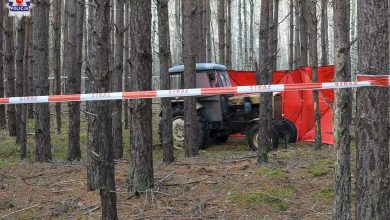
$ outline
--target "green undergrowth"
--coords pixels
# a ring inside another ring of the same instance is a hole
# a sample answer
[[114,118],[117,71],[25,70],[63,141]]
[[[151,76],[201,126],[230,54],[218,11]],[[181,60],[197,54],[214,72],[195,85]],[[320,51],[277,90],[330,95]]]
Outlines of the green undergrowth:
[[271,177],[283,177],[285,174],[286,173],[282,170],[274,168],[270,168],[265,166],[263,167],[261,167],[254,172],[258,175],[259,175]]
[[260,204],[267,205],[271,205],[278,211],[286,211],[289,207],[288,200],[294,197],[295,191],[293,187],[287,188],[271,187],[263,192],[248,193],[233,195],[228,196],[227,201],[233,203],[238,203],[244,206]]

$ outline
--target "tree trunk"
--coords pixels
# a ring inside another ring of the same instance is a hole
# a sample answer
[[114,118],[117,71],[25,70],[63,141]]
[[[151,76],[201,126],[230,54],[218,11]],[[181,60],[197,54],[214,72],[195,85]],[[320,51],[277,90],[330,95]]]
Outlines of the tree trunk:
[[228,69],[232,69],[232,19],[231,6],[232,0],[226,0],[227,2],[227,17],[226,36],[226,65]]
[[[316,6],[316,2],[309,1],[307,4],[307,15],[309,39],[309,46],[310,44],[309,51],[310,62],[309,64],[312,69],[312,77],[314,83],[318,82],[318,65],[317,42],[317,25]],[[319,93],[318,89],[313,91],[314,107],[315,131],[315,149],[317,150],[321,149],[322,142],[321,131],[321,118],[319,106]]]
[[[88,141],[87,170],[87,190],[92,191],[98,189],[99,185],[99,144],[98,140],[99,136],[97,112],[97,102],[87,102],[88,122]],[[89,4],[87,22],[88,22],[87,29],[87,57],[87,67],[88,81],[86,84],[86,89],[88,93],[95,92],[98,90],[97,85],[93,77],[94,77],[93,73],[96,73],[97,69],[96,64],[94,47],[92,35],[95,24],[96,9],[93,0],[88,1],[88,6]]]
[[[28,88],[27,88],[29,97],[30,96],[34,96],[35,94],[34,81],[34,71],[33,73],[34,64],[33,66],[34,61],[33,56],[34,58],[33,39],[33,20],[31,17],[29,20],[28,18],[27,26],[29,26],[27,34],[29,39],[28,46]],[[34,118],[34,104],[28,104],[27,107],[27,114],[28,118]]]
[[255,21],[254,6],[255,8],[254,0],[250,0],[250,27],[249,29],[250,33],[249,40],[250,38],[249,50],[249,54],[250,70],[253,70],[256,62],[255,60],[254,41],[254,27]]
[[[130,131],[131,145],[131,162],[129,176],[129,181],[131,189],[135,192],[143,191],[154,186],[152,150],[152,100],[141,99],[143,100],[132,100],[130,109],[131,127]],[[143,33],[137,35],[131,34],[132,67],[131,70],[132,86],[132,90],[137,91],[147,91],[151,90],[152,78],[152,65],[151,42],[151,1],[130,1],[131,15],[131,33]]]
[[[270,26],[270,5],[268,0],[261,0],[261,10],[259,40],[259,67],[257,70],[256,78],[257,84],[264,85],[271,84],[272,80],[272,76],[270,68],[269,46]],[[260,93],[261,97],[262,103],[259,108],[259,137],[269,137],[271,133],[272,125],[272,93]],[[268,163],[268,152],[270,148],[271,144],[269,138],[259,138],[258,158],[257,159],[258,164]]]
[[[3,73],[4,69],[3,55],[0,55],[0,97],[4,97],[4,71]],[[0,129],[6,129],[6,124],[5,105],[0,105]],[[3,18],[6,12],[5,11],[4,2],[2,1],[0,1],[0,25],[3,26]],[[3,29],[1,27],[0,29],[0,50],[3,51],[4,51],[3,33],[4,33]]]
[[212,48],[213,44],[212,40],[211,27],[212,23],[211,22],[211,10],[210,1],[206,0],[205,0],[206,2],[206,28],[207,46],[207,62],[210,63],[212,62]]
[[300,59],[300,66],[308,66],[308,37],[310,33],[309,34],[308,25],[308,4],[310,3],[305,0],[297,0],[299,1],[300,9],[300,18],[299,16],[300,24],[300,40],[301,44]]
[[244,23],[244,56],[243,55],[244,63],[244,70],[248,70],[248,29],[247,12],[247,1],[245,0],[243,1],[243,5]]
[[[170,85],[169,80],[169,68],[171,64],[170,39],[169,26],[168,0],[158,0],[157,3],[158,16],[159,40],[159,48],[160,70],[160,89],[165,90],[169,89]],[[162,98],[161,102],[162,110],[162,114],[161,121],[162,127],[160,127],[162,140],[161,140],[163,152],[163,161],[168,164],[174,161],[173,143],[172,130],[172,115],[171,98]]]
[[238,37],[238,46],[236,54],[237,60],[237,67],[238,69],[242,69],[242,64],[243,46],[243,38],[242,34],[243,30],[242,23],[242,0],[238,0]]
[[[24,92],[23,93],[24,73],[24,66],[23,64],[25,48],[24,49],[25,43],[25,17],[24,17],[17,21],[17,38],[16,43],[17,41],[16,47],[17,45],[15,57],[16,63],[15,67],[17,68],[15,70],[16,74],[16,89],[15,96],[20,97],[22,97]],[[22,123],[22,105],[16,105],[16,113],[17,127],[18,131],[17,133],[16,142],[21,145],[21,158],[23,158],[22,153],[23,155],[23,149],[22,149],[25,145],[25,143],[22,144],[20,135]]]
[[[67,48],[68,56],[65,57],[66,61],[67,73],[67,92],[70,94],[80,94],[81,90],[81,72],[78,67],[77,63],[79,62],[78,58],[77,49],[78,39],[82,41],[82,37],[77,36],[78,30],[82,24],[77,23],[82,21],[77,19],[79,16],[77,12],[78,5],[77,0],[66,0],[66,12],[68,16],[67,21],[67,25],[69,29],[66,41],[67,42],[66,46]],[[81,156],[80,143],[80,102],[68,102],[69,117],[68,138],[69,140],[67,160],[69,161],[80,160]]]
[[[15,97],[15,65],[14,44],[13,17],[4,16],[4,28],[5,38],[4,45],[4,75],[7,81],[6,84],[6,97]],[[8,124],[8,128],[10,136],[16,137],[18,132],[17,129],[18,126],[16,122],[16,116],[15,105],[7,105]]]
[[[27,96],[29,95],[28,86],[28,77],[30,69],[30,60],[29,55],[31,49],[29,45],[32,37],[31,33],[32,31],[31,23],[31,19],[32,18],[28,17],[23,22],[25,26],[25,31],[24,36],[25,34],[23,45],[24,43],[23,60],[23,96]],[[27,109],[28,105],[27,104],[23,104],[21,105],[20,134],[20,155],[21,159],[25,159],[27,156],[27,127],[26,129],[27,121]]]
[[322,52],[321,61],[321,65],[324,66],[328,65],[328,17],[327,8],[328,0],[321,0],[321,54]]
[[271,31],[270,45],[271,69],[272,71],[277,70],[277,62],[278,54],[277,56],[278,50],[278,30],[279,16],[278,18],[279,12],[279,0],[274,0],[273,3],[273,8],[271,9],[272,15],[273,19],[271,23],[271,27],[270,31]]
[[[125,28],[124,39],[124,62],[123,66],[124,70],[124,89],[125,91],[129,91],[129,86],[130,82],[129,77],[130,69],[129,62],[130,56],[129,45],[130,37],[130,32],[129,28],[127,28],[126,30]],[[124,125],[125,129],[129,129],[129,101],[125,99],[124,104]],[[129,2],[125,1],[125,12],[124,16],[126,21],[124,27],[128,27],[129,23],[130,21],[130,17]]]
[[[194,17],[196,13],[196,1],[184,1],[182,6],[183,24],[182,26],[183,30],[183,59],[185,68],[184,75],[184,89],[195,88],[196,82],[196,78],[195,74],[196,70],[196,55],[194,52],[196,48],[196,44],[191,43],[196,39],[198,30],[194,29]],[[196,97],[186,97],[184,100],[185,140],[184,142],[185,148],[185,155],[188,157],[192,157],[197,156],[199,151],[197,141],[197,122],[196,101]],[[221,17],[224,13],[224,4],[218,1],[218,8],[219,23],[221,23]],[[220,60],[224,61],[224,55],[220,54]],[[224,47],[221,47],[221,40],[220,42],[220,52],[224,50]],[[225,33],[219,33],[219,37]],[[219,24],[223,29],[224,25]],[[222,42],[223,46],[225,44]]]
[[[116,43],[115,41],[114,60],[114,67],[113,74],[111,80],[111,92],[122,92],[122,86],[123,82],[122,80],[123,76],[123,72],[124,34],[124,0],[117,0],[115,5],[116,9],[115,30],[114,28]],[[122,133],[122,100],[113,101],[112,131],[113,137],[114,158],[119,159],[123,157],[123,147],[122,140],[123,142]]]
[[175,18],[176,36],[176,47],[175,45],[176,51],[176,59],[175,63],[177,64],[182,63],[182,49],[183,51],[182,45],[181,43],[183,38],[181,30],[181,10],[182,4],[181,0],[175,0]]
[[[365,88],[357,90],[356,138],[357,144],[356,202],[356,219],[388,219],[390,215],[390,203],[389,150],[389,88]],[[389,59],[389,33],[388,22],[389,10],[387,1],[358,1],[358,70],[370,75],[388,75]]]
[[293,6],[294,2],[293,0],[290,0],[290,16],[289,14],[290,19],[289,36],[289,70],[293,70],[294,68],[294,4]]
[[226,28],[225,17],[225,0],[219,0],[218,3],[218,32],[219,52],[219,63],[221,64],[225,64],[225,46],[226,48],[225,37]]
[[206,21],[205,14],[206,3],[204,0],[200,0],[197,6],[198,8],[197,13],[198,19],[197,17],[198,24],[199,36],[198,40],[197,57],[197,62],[201,63],[205,63],[207,60],[206,38],[206,32],[204,28],[205,26],[205,19]]
[[[61,95],[61,17],[62,5],[61,1],[53,1],[52,4],[53,16],[52,20],[53,24],[53,32],[54,36],[52,37],[54,38],[53,45],[52,63],[55,79],[55,94],[57,95]],[[57,134],[61,133],[62,124],[61,109],[61,103],[59,102],[55,104],[56,120],[56,126]]]
[[[351,166],[350,135],[350,129],[352,117],[352,94],[350,89],[341,89],[335,91],[335,101],[334,132],[336,155],[336,160],[334,178],[334,191],[333,214],[333,219],[349,220],[352,219],[351,206]],[[350,37],[349,33],[350,7],[349,0],[341,0],[333,2],[334,19],[335,53],[335,69],[336,67],[335,81],[342,82],[347,82],[351,80],[350,57],[350,48],[349,43]]]
[[[102,214],[102,219],[117,219],[116,196],[115,178],[114,161],[112,143],[112,120],[111,101],[97,101],[95,107],[97,107],[96,111],[97,119],[99,154],[99,184],[101,200]],[[105,93],[109,92],[110,88],[109,78],[110,70],[111,45],[110,37],[111,33],[110,22],[110,0],[95,0],[96,4],[95,5],[96,10],[95,19],[95,23],[92,27],[92,43],[94,47],[90,55],[94,57],[92,65],[96,68],[96,72],[93,73],[96,87],[95,88],[96,90],[91,92]]]
[[295,19],[295,28],[294,32],[295,44],[294,49],[295,47],[294,54],[294,58],[295,56],[294,63],[294,68],[298,68],[301,64],[301,50],[300,31],[300,11],[299,0],[295,0],[295,13],[294,11]]
[[[42,96],[49,95],[49,47],[47,41],[49,38],[49,12],[50,0],[36,0],[33,12],[33,60],[33,69],[35,93],[36,96]],[[52,159],[51,148],[50,123],[50,111],[48,103],[35,104],[36,120],[35,132],[36,144],[36,161],[41,162],[45,162]]]

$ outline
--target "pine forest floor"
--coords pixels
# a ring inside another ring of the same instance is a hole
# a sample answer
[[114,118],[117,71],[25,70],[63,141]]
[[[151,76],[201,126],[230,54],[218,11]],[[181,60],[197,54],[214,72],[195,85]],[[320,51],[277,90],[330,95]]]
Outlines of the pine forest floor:
[[[269,165],[259,167],[256,163],[255,153],[248,150],[246,139],[230,138],[226,144],[212,147],[202,151],[198,158],[185,158],[182,151],[175,151],[176,162],[170,165],[163,165],[161,151],[157,148],[154,153],[155,189],[133,197],[127,190],[128,150],[128,130],[125,130],[125,159],[116,165],[117,206],[119,219],[329,219],[332,211],[334,149],[324,145],[323,150],[315,151],[310,143],[289,144],[287,148],[280,146],[278,150],[271,152],[269,156]],[[83,161],[75,163],[64,162],[67,149],[67,135],[65,122],[61,136],[55,133],[53,123],[53,163],[33,163],[32,151],[29,159],[22,161],[18,159],[18,146],[3,132],[0,136],[0,219],[100,219],[100,197],[98,191],[86,192],[86,166],[85,162],[86,130],[87,126],[84,119],[82,124],[81,141],[83,148]],[[33,123],[29,122],[29,132],[33,132]],[[29,138],[30,147],[33,148],[33,137]]]

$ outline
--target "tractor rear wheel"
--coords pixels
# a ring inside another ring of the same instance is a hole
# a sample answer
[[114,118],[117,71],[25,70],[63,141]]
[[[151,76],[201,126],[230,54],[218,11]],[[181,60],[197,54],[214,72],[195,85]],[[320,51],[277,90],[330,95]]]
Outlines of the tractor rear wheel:
[[[259,141],[258,124],[256,123],[252,123],[254,124],[250,125],[247,131],[247,138],[250,149],[256,152],[259,146]],[[279,143],[279,139],[278,132],[273,128],[272,128],[270,136],[267,138],[270,138],[272,148],[270,150],[278,149],[277,148]]]

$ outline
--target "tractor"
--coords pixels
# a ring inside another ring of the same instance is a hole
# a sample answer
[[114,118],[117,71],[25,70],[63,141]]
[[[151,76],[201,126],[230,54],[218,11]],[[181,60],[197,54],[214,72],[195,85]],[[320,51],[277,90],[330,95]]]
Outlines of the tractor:
[[[255,150],[258,148],[258,118],[259,106],[261,102],[259,94],[247,94],[238,96],[230,95],[214,95],[198,97],[196,107],[197,111],[198,135],[197,139],[199,148],[203,149],[212,144],[220,144],[225,143],[232,134],[246,134],[250,149]],[[274,93],[273,98],[273,127],[270,136],[273,148],[276,148],[281,140],[286,143],[295,142],[297,138],[297,129],[293,123],[282,116],[282,101],[281,94]],[[228,87],[232,86],[226,67],[224,65],[209,63],[200,63],[196,65],[196,88]],[[174,148],[182,148],[184,141],[184,100],[178,97],[172,99],[171,103],[173,114],[172,125]],[[183,89],[184,79],[184,65],[179,65],[169,69],[170,83],[170,89],[174,90]],[[162,126],[160,123],[160,131]]]

